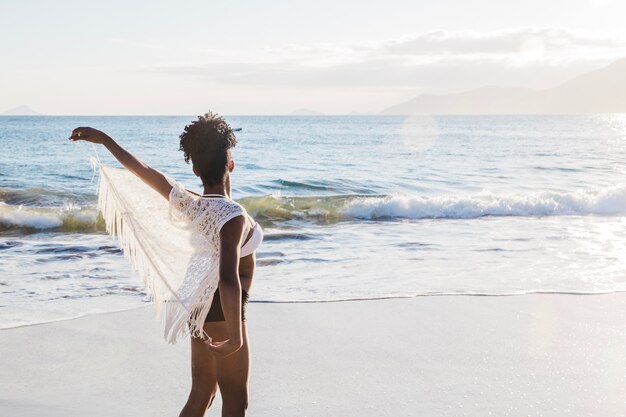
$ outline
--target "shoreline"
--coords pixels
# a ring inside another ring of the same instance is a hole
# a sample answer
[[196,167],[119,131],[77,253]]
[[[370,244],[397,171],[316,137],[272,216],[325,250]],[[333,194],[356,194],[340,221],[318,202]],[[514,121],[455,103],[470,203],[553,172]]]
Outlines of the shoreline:
[[[438,293],[424,293],[412,295],[377,296],[364,298],[347,298],[324,300],[299,300],[289,301],[249,300],[248,304],[315,304],[338,303],[363,302],[383,300],[408,299],[427,297],[520,297],[538,295],[589,296],[602,296],[614,294],[626,293],[626,290],[611,290],[594,292],[574,291],[542,290],[512,293],[484,293],[480,292],[474,293],[450,293],[446,292]],[[84,317],[96,315],[103,315],[139,309],[146,307],[151,307],[152,302],[147,302],[140,305],[108,311],[96,312],[85,312],[75,316],[47,321],[23,324],[7,327],[0,327],[0,331],[47,324],[52,323],[75,320]]]
[[90,312],[82,313],[78,315],[66,318],[63,318],[47,321],[23,324],[18,325],[9,327],[0,327],[0,332],[7,330],[17,329],[26,327],[30,327],[49,324],[61,322],[71,321],[91,316],[105,315],[124,312],[143,308],[149,306],[149,304],[144,304],[137,306],[115,310],[100,312]]
[[[248,323],[252,356],[249,415],[278,417],[339,415],[366,417],[427,415],[447,417],[466,416],[571,415],[600,416],[625,414],[626,364],[626,294],[608,294],[601,297],[569,297],[565,295],[529,295],[522,297],[428,297],[376,300],[354,303],[250,303]],[[189,340],[170,346],[162,339],[162,329],[149,305],[141,308],[1,331],[0,346],[0,415],[59,417],[73,415],[137,417],[175,415],[183,405],[190,387]],[[219,415],[219,395],[208,415]]]
[[[543,290],[501,294],[493,293],[426,293],[411,295],[401,295],[385,296],[362,298],[348,298],[325,300],[305,300],[283,301],[249,300],[247,304],[317,304],[361,302],[387,300],[404,299],[414,299],[428,297],[449,297],[453,298],[460,297],[482,297],[489,298],[537,296],[549,296],[553,295],[578,297],[579,296],[606,296],[616,294],[626,293],[626,289],[622,290],[611,290],[594,292],[574,291]],[[153,309],[152,302],[147,302],[140,305],[108,311],[87,312],[74,316],[47,321],[36,322],[7,327],[0,327],[0,332],[8,330],[21,328],[75,320],[85,317],[111,314],[145,308]],[[159,320],[155,315],[155,320]]]

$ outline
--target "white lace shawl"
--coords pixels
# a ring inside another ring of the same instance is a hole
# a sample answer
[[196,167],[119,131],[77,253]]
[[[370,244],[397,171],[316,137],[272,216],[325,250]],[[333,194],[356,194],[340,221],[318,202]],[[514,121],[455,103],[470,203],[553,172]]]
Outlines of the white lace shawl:
[[233,200],[226,198],[203,198],[186,191],[181,184],[171,178],[167,179],[173,187],[169,196],[169,203],[160,195],[127,170],[100,165],[100,176],[98,192],[98,206],[102,212],[108,232],[117,237],[124,252],[143,280],[148,295],[153,299],[157,314],[164,312],[165,324],[165,339],[170,343],[175,343],[188,334],[203,338],[207,336],[202,328],[219,282],[219,230],[229,220],[245,213],[245,209]]

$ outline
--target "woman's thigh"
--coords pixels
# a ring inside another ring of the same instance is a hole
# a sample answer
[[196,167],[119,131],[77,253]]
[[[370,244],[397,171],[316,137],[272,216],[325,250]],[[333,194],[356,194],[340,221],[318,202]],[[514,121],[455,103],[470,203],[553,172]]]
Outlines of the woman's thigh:
[[[245,394],[247,395],[247,390],[249,378],[250,360],[250,356],[247,329],[246,324],[244,320],[242,329],[243,337],[243,345],[239,350],[230,355],[223,357],[213,356],[217,382],[223,397],[232,394],[238,396]],[[214,341],[221,341],[228,339],[228,332],[226,322],[210,322],[205,325],[204,329]]]
[[192,389],[214,391],[217,383],[217,373],[214,359],[206,347],[205,340],[198,338],[191,338],[191,360],[192,382]]

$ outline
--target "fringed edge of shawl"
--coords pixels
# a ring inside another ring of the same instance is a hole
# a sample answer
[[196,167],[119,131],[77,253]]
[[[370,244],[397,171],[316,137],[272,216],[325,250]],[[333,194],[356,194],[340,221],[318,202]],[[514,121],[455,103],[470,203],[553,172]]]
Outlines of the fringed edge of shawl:
[[[167,283],[156,265],[152,262],[147,249],[137,238],[132,220],[125,206],[116,193],[115,188],[110,182],[101,164],[95,164],[99,168],[98,197],[98,207],[105,221],[106,231],[111,235],[116,237],[126,258],[130,260],[131,265],[138,273],[150,298],[153,302],[155,315],[161,317],[164,312],[165,320],[165,330],[164,335],[167,342],[173,344],[188,334],[207,340],[209,335],[203,330],[204,320],[210,308],[210,302],[199,305],[195,303],[189,307]],[[165,289],[174,296],[175,300],[167,300],[163,295]]]
[[200,295],[193,301],[188,309],[179,304],[173,304],[169,306],[165,314],[166,319],[165,336],[166,340],[176,340],[189,334],[192,337],[208,340],[209,336],[204,329],[205,320],[209,312],[214,297],[215,289],[211,288],[213,283],[209,280],[205,280],[204,286],[199,293]]

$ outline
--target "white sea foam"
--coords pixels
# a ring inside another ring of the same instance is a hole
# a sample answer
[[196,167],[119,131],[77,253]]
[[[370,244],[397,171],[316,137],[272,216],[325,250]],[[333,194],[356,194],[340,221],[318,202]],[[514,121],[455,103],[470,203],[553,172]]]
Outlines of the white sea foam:
[[80,207],[68,206],[60,208],[53,208],[31,207],[21,205],[17,206],[0,202],[0,226],[12,226],[20,228],[49,229],[58,228],[65,226],[69,229],[80,229],[84,227],[94,225],[97,217],[97,211],[89,209],[81,209]]
[[423,219],[421,218],[466,219],[487,216],[537,216],[603,214],[626,214],[626,185],[620,184],[597,191],[582,191],[571,193],[546,192],[527,194],[495,194],[486,190],[476,195],[461,196],[457,195],[424,197],[418,196],[362,197],[347,202],[342,212],[349,217],[363,219],[398,218]]
[[[275,221],[312,218],[333,221],[344,219],[364,219],[369,220],[401,218],[412,219],[468,219],[486,216],[541,216],[598,214],[613,215],[626,214],[626,184],[619,184],[595,191],[590,190],[567,193],[546,192],[523,194],[499,194],[487,191],[472,195],[414,196],[348,196],[306,197],[277,197],[273,196],[249,197],[242,201],[254,216]],[[93,209],[70,205],[54,208],[10,205],[0,202],[0,226],[21,228],[77,230],[84,230],[95,227],[98,212]]]

